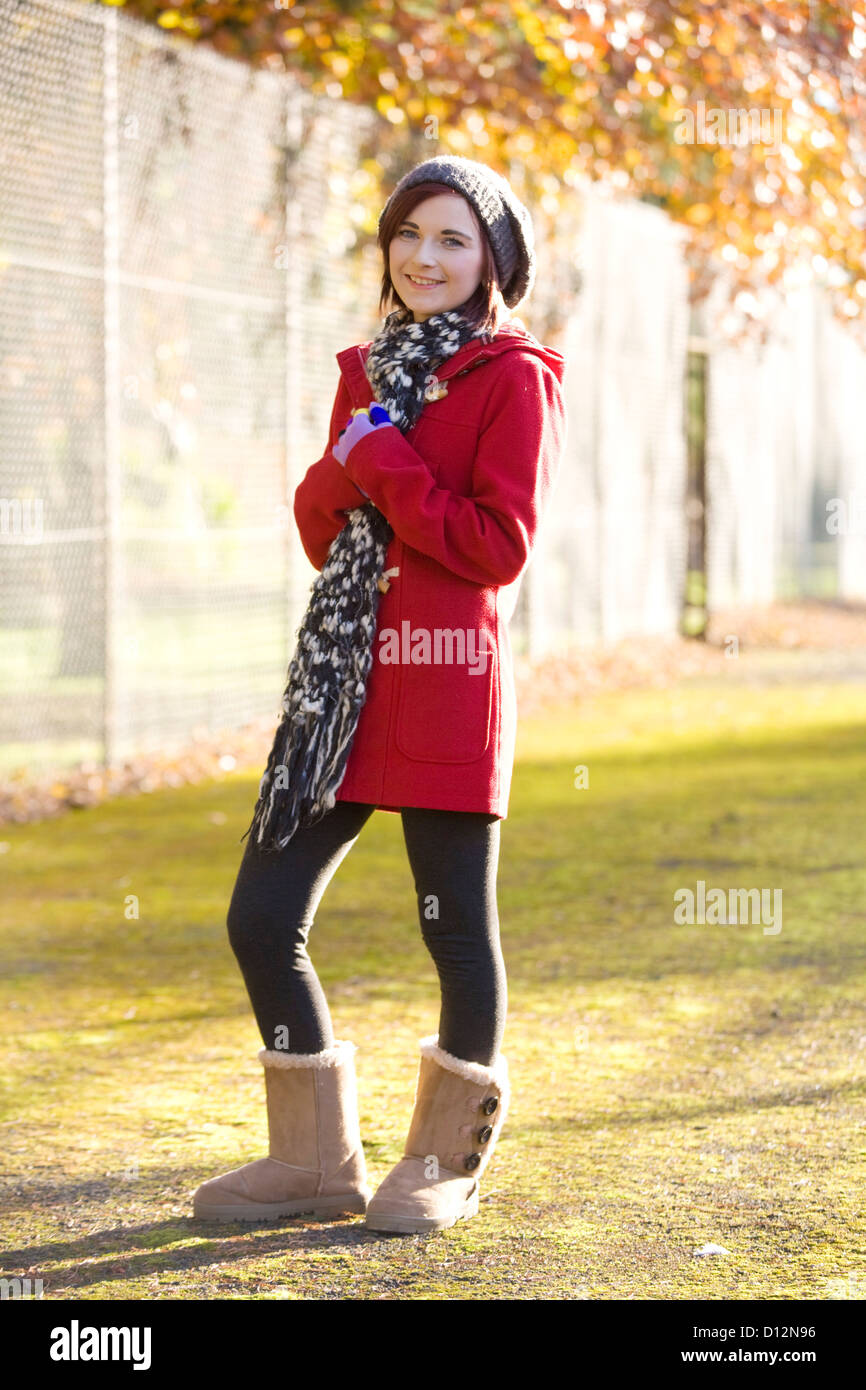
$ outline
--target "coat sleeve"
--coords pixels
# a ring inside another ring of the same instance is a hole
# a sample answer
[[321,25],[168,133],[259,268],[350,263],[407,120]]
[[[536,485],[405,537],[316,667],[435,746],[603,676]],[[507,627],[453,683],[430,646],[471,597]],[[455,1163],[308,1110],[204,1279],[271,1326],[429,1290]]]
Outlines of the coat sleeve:
[[346,522],[346,511],[364,505],[367,499],[355,484],[348,479],[344,469],[334,457],[331,451],[339,432],[352,411],[353,404],[341,373],[329,427],[328,446],[323,456],[310,466],[294,494],[294,514],[304,551],[315,568],[319,570],[323,568],[331,544]]
[[363,488],[402,540],[464,578],[480,584],[508,585],[520,576],[529,561],[539,523],[558,470],[567,430],[564,402],[558,377],[536,354],[513,351],[506,355],[496,375],[482,420],[469,496],[439,487],[426,463],[395,426],[383,426],[360,439],[348,454],[345,467],[349,479]]

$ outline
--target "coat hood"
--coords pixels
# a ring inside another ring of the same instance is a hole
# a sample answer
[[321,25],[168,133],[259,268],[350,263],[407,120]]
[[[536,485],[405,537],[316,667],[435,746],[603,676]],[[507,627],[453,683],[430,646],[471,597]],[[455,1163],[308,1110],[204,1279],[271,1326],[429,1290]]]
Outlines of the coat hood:
[[[504,353],[518,349],[540,356],[562,384],[565,367],[564,357],[556,350],[539,342],[518,317],[514,316],[501,325],[494,339],[487,343],[475,338],[462,345],[435,373],[438,379],[443,381],[463,370],[470,370]],[[336,353],[336,359],[353,401],[358,405],[368,405],[372,393],[364,368],[364,361],[373,339],[360,343]]]

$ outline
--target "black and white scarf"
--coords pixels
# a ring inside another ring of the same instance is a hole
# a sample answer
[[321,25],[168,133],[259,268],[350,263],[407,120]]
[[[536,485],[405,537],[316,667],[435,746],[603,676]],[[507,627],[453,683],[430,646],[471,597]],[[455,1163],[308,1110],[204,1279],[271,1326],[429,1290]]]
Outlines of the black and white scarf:
[[[371,669],[380,591],[378,585],[393,530],[377,507],[369,503],[347,511],[347,521],[331,545],[323,569],[316,578],[288,672],[281,717],[261,783],[254,816],[242,840],[252,831],[260,849],[279,851],[290,841],[297,828],[312,825],[333,808],[344,776]],[[388,315],[366,356],[365,371],[376,401],[387,409],[391,422],[405,434],[420,417],[434,369],[474,336],[489,341],[490,333],[474,327],[454,309],[415,322],[410,309],[397,308]]]

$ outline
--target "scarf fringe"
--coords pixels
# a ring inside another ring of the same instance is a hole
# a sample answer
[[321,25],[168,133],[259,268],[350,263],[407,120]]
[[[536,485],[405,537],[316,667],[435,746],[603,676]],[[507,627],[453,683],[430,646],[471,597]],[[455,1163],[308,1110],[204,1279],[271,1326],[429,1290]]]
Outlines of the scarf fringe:
[[342,782],[373,659],[372,649],[380,594],[378,581],[393,532],[381,512],[371,504],[349,511],[347,522],[332,544],[325,564],[314,584],[282,700],[283,713],[260,785],[258,801],[248,831],[263,850],[279,851],[291,840],[298,828],[313,825],[335,806],[336,792]]

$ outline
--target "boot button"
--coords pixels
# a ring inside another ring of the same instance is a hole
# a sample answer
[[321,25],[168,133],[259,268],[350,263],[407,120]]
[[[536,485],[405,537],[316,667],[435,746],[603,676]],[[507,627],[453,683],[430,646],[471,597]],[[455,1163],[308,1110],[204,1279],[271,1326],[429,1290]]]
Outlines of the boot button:
[[484,1101],[481,1107],[484,1114],[488,1115],[492,1115],[498,1107],[498,1099],[495,1097],[491,1097]]
[[478,1137],[478,1141],[483,1144],[487,1143],[493,1134],[493,1127],[488,1125],[482,1128],[479,1132]]
[[464,1159],[464,1166],[467,1170],[472,1171],[477,1168],[481,1161],[481,1155],[477,1153],[473,1152]]

